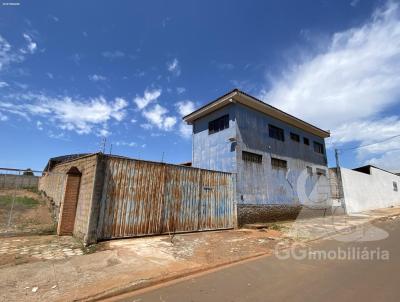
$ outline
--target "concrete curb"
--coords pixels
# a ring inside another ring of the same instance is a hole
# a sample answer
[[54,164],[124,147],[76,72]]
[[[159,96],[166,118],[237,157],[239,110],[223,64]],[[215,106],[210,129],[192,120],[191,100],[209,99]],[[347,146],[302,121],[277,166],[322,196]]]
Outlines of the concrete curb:
[[159,277],[151,279],[146,279],[142,282],[133,284],[127,284],[120,287],[115,288],[93,295],[74,299],[73,301],[83,301],[88,302],[95,301],[99,301],[117,296],[122,295],[126,293],[131,292],[165,283],[184,278],[190,276],[205,272],[211,271],[217,269],[227,266],[247,261],[252,260],[259,257],[272,255],[270,251],[266,252],[260,253],[255,254],[235,260],[222,263],[211,266],[204,268],[197,268],[188,270],[166,277]]
[[[126,284],[119,287],[110,289],[97,294],[74,299],[73,301],[98,301],[118,296],[131,292],[151,287],[164,283],[175,281],[177,282],[181,279],[190,276],[210,271],[237,264],[265,256],[269,256],[273,254],[270,250],[267,252],[259,253],[255,254],[235,260],[226,262],[203,268],[196,268],[185,271],[166,277],[158,277],[151,279],[146,279],[142,282],[131,284]],[[400,215],[400,213],[392,214],[385,216],[377,217],[359,224],[359,225],[350,226],[339,231],[335,231],[329,232],[321,236],[305,241],[305,243],[313,242],[339,234],[344,231],[352,230],[362,225],[382,219]],[[280,250],[287,249],[291,247],[282,247]]]

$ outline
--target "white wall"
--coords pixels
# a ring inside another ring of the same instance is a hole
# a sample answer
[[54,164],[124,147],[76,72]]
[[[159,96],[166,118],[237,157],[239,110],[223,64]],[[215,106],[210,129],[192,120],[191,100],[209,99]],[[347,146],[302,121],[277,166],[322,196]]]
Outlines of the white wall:
[[[387,172],[371,167],[371,174],[367,174],[343,168],[341,168],[341,172],[346,209],[348,214],[360,212],[373,209],[386,208],[392,206],[400,206],[400,177],[388,172]],[[393,188],[393,181],[397,182],[398,189],[397,193]]]

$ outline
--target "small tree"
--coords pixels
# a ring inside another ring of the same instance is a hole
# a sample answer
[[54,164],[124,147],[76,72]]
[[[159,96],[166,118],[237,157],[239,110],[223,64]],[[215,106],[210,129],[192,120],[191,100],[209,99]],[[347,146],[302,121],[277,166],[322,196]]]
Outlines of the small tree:
[[32,170],[32,169],[29,168],[27,169],[23,172],[23,175],[28,176],[34,176],[34,174]]

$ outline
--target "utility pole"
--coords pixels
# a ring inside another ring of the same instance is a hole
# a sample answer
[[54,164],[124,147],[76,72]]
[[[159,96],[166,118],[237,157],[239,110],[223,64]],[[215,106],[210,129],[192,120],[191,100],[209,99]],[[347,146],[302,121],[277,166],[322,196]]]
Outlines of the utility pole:
[[335,149],[335,153],[336,165],[337,169],[338,169],[340,165],[339,162],[339,150],[337,149]]
[[110,148],[109,153],[111,156],[112,152],[112,146],[114,145],[110,144]]
[[339,158],[339,150],[337,149],[335,149],[336,170],[337,179],[338,183],[338,196],[341,203],[346,213],[346,207],[345,203],[343,186],[342,181],[340,165]]
[[106,138],[105,136],[102,140],[101,152],[104,154],[105,153],[106,143]]

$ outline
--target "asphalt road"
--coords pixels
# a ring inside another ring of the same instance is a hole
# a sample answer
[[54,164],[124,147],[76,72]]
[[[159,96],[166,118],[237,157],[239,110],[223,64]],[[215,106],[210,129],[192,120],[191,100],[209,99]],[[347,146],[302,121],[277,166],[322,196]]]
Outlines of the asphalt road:
[[[145,291],[128,294],[112,299],[116,301],[144,302],[149,301],[211,301],[319,301],[400,301],[400,219],[376,222],[375,226],[386,230],[389,235],[386,239],[366,242],[340,242],[336,240],[325,240],[309,245],[312,250],[297,248],[296,255],[301,258],[303,251],[307,251],[305,259],[297,260],[292,257],[283,261],[274,256],[264,257],[232,266],[210,273],[191,278],[172,284]],[[347,257],[353,260],[344,260],[343,251],[340,259],[333,259],[335,255],[340,256],[338,249],[345,251]],[[375,260],[360,260],[362,255]],[[332,259],[317,260],[328,257]],[[388,256],[388,260],[382,259]]]

